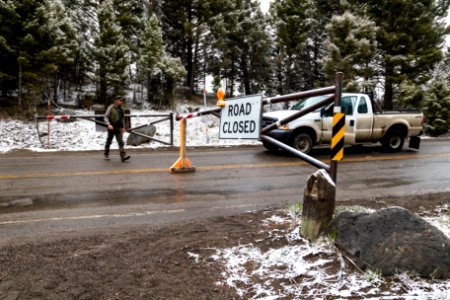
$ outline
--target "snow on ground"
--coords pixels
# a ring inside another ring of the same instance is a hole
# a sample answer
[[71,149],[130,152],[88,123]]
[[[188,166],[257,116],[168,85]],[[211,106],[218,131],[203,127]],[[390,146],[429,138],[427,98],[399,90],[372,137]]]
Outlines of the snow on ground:
[[[41,136],[44,148],[39,140],[37,130],[34,122],[26,122],[10,119],[0,120],[0,154],[14,150],[26,149],[34,151],[69,151],[102,150],[104,147],[106,136],[106,132],[96,132],[95,127],[95,123],[87,120],[78,120],[74,122],[68,122],[64,123],[55,121],[50,122],[50,139],[51,149],[48,148],[48,136]],[[187,120],[187,146],[227,146],[249,144],[260,144],[255,141],[223,140],[219,140],[218,136],[219,128],[219,119],[214,116],[207,116]],[[170,123],[167,121],[155,125],[157,129],[155,138],[169,142],[170,140]],[[171,111],[132,110],[132,114],[169,114]],[[132,118],[132,127],[148,123],[155,120],[147,118]],[[174,145],[179,146],[179,122],[175,121],[174,138]],[[39,122],[39,131],[43,134],[48,133],[48,125],[46,121]],[[152,148],[167,147],[162,144],[152,142],[152,143],[140,146],[139,148]],[[93,115],[94,111],[76,110],[70,114],[83,115]],[[115,141],[114,141],[111,149],[119,149]],[[127,132],[124,134],[124,141],[128,136]],[[185,112],[182,106],[178,111]],[[206,137],[206,127],[208,134],[208,143]],[[137,147],[125,146],[128,148],[135,148]]]
[[[325,238],[316,243],[311,244],[300,237],[300,227],[285,231],[286,245],[279,248],[274,248],[264,251],[252,244],[238,246],[231,248],[217,250],[211,258],[224,265],[223,280],[218,285],[224,284],[235,289],[238,294],[248,299],[322,299],[326,298],[341,299],[450,299],[450,281],[421,279],[407,274],[401,274],[386,278],[374,271],[359,272],[351,265],[350,261],[337,250],[331,240]],[[435,225],[450,237],[450,217],[444,208],[438,216],[426,218],[431,224]],[[273,216],[261,222],[264,227],[270,224],[278,225],[281,221],[290,224],[298,224],[299,220],[289,213],[287,217]],[[268,236],[274,236],[273,232],[268,232]],[[277,236],[280,230],[276,229]]]

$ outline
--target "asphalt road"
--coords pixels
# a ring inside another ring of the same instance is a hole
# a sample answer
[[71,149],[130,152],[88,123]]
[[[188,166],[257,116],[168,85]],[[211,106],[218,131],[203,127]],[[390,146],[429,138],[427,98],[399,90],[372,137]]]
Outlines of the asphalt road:
[[[294,203],[302,199],[304,185],[309,174],[315,172],[314,168],[291,156],[269,153],[260,146],[244,149],[225,149],[194,150],[188,152],[188,156],[198,170],[192,174],[169,174],[168,169],[178,156],[177,152],[169,151],[133,153],[129,163],[121,163],[116,155],[109,161],[104,161],[101,153],[47,153],[28,155],[9,154],[0,156],[0,244],[45,236],[57,235],[63,232],[76,232],[94,230],[114,230],[120,228],[145,225],[158,227],[162,225],[208,217],[232,215],[241,212]],[[424,142],[420,151],[405,151],[393,154],[381,153],[378,147],[369,147],[347,150],[344,162],[339,164],[337,201],[341,202],[357,199],[383,199],[383,197],[412,195],[442,192],[450,192],[450,145],[446,142]],[[316,158],[327,161],[327,150],[317,150],[313,154]]]

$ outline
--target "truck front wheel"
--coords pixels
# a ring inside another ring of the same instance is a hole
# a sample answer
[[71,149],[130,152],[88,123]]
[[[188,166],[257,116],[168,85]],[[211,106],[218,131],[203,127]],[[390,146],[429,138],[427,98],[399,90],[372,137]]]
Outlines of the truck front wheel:
[[263,142],[263,146],[268,150],[272,152],[274,152],[278,150],[279,148],[279,147],[272,144],[268,142],[264,141]]
[[390,152],[398,152],[402,150],[404,144],[405,138],[404,134],[400,131],[398,130],[394,130],[392,131],[387,133],[383,139],[382,142],[382,146],[385,151]]
[[305,154],[307,154],[312,150],[313,146],[313,142],[311,136],[306,133],[298,133],[292,140],[292,147],[301,152]]

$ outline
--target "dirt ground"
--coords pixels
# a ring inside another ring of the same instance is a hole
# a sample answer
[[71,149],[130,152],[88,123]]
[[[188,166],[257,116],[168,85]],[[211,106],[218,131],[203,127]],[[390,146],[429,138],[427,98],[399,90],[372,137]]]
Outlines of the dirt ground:
[[[161,228],[127,228],[120,231],[108,232],[99,232],[69,233],[58,236],[52,236],[42,240],[22,241],[0,248],[0,299],[188,299],[239,299],[238,295],[232,290],[223,285],[216,284],[221,278],[221,266],[209,257],[215,253],[214,249],[252,243],[263,249],[282,246],[287,241],[279,240],[275,241],[268,239],[263,229],[268,230],[274,228],[261,227],[261,222],[279,211],[266,210],[230,217],[216,218]],[[433,194],[423,197],[376,199],[370,200],[368,207],[377,208],[395,205],[405,207],[415,212],[432,209],[439,205],[450,203],[449,195],[445,194]],[[201,254],[198,261],[187,253]],[[359,201],[353,201],[344,205],[357,205]],[[279,227],[293,226],[284,224]]]

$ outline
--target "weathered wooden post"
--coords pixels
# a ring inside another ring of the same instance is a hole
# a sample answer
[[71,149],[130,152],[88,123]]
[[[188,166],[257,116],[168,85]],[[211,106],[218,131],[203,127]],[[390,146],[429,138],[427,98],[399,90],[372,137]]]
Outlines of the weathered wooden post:
[[334,107],[333,132],[331,146],[331,156],[330,169],[329,173],[322,169],[313,174],[309,177],[305,187],[304,193],[302,217],[301,232],[301,236],[310,241],[314,241],[318,239],[322,230],[326,228],[331,221],[334,213],[336,197],[337,165],[338,161],[343,159],[345,127],[345,115],[342,114],[340,106],[342,94],[342,85],[343,73],[336,73],[336,86]]
[[336,187],[333,181],[329,175],[325,170],[321,169],[309,177],[306,184],[304,192],[302,217],[301,230],[301,236],[310,241],[316,241],[322,230],[326,228],[332,219],[335,207],[335,203]]

